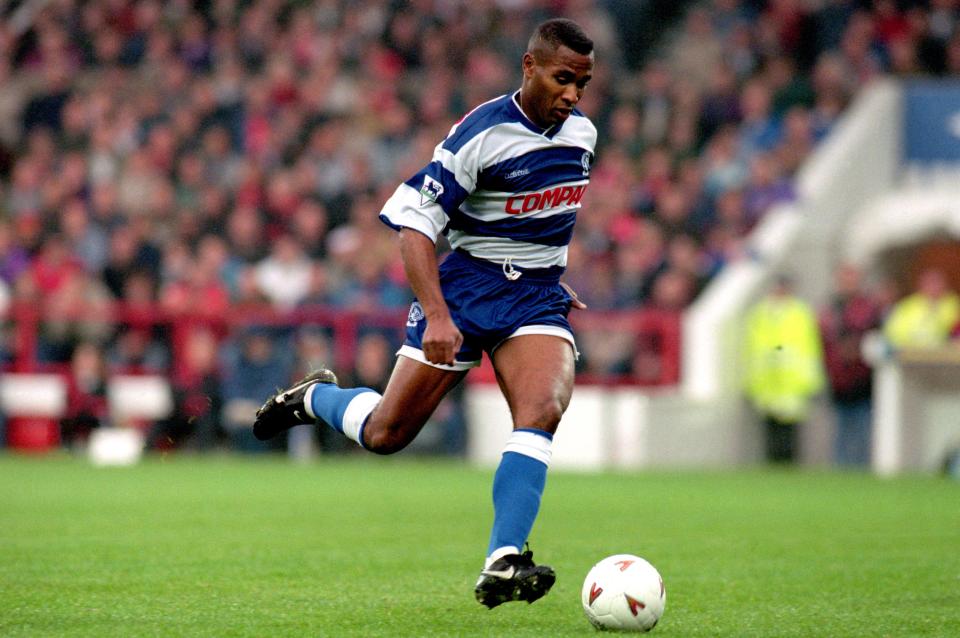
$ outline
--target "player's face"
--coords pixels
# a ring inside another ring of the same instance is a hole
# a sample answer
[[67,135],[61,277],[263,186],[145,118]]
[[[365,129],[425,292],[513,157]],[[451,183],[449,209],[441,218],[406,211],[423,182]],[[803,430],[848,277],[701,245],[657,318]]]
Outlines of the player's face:
[[593,53],[586,55],[577,53],[565,46],[561,46],[555,50],[543,52],[536,56],[529,52],[525,53],[523,60],[524,79],[521,91],[521,104],[526,114],[538,125],[545,128],[564,122],[569,116],[583,94],[585,88],[592,77],[594,58]]

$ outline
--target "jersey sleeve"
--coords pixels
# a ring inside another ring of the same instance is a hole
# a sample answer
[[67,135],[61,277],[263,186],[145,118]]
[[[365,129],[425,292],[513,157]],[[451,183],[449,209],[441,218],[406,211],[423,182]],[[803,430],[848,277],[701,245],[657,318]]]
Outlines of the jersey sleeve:
[[[476,187],[479,170],[479,148],[482,136],[478,136],[461,146],[454,147],[447,143],[450,137],[436,147],[432,161],[412,177],[400,185],[384,205],[379,217],[383,222],[396,230],[411,228],[427,235],[434,243],[446,227],[451,213],[455,212]],[[455,126],[450,135],[455,135]]]

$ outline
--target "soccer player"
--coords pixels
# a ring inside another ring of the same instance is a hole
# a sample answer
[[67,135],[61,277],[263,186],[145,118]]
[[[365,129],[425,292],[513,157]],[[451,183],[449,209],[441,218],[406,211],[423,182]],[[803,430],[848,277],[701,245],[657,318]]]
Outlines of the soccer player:
[[[596,139],[596,127],[575,108],[591,78],[594,61],[593,42],[574,21],[554,18],[537,26],[522,59],[523,80],[520,90],[480,105],[455,124],[426,167],[396,189],[379,214],[383,222],[398,231],[401,256],[416,299],[409,310],[406,338],[383,396],[367,388],[340,389],[331,370],[319,370],[267,399],[257,415],[253,433],[266,440],[297,424],[323,422],[379,455],[398,452],[414,439],[442,399],[487,352],[512,414],[513,426],[493,481],[494,520],[485,564],[475,588],[476,600],[490,608],[514,600],[533,602],[547,593],[556,579],[552,568],[534,564],[530,550],[521,553],[539,510],[555,431],[572,395],[576,349],[567,313],[586,306],[561,282],[577,210],[589,179]],[[454,249],[438,268],[434,241],[444,233]]]

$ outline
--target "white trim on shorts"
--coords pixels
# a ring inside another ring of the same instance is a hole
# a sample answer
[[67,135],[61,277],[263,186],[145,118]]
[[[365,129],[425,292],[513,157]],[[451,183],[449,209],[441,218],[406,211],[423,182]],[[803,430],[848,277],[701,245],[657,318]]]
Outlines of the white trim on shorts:
[[457,361],[452,365],[433,363],[427,360],[422,350],[404,343],[396,353],[396,355],[406,357],[435,368],[452,371],[466,371],[472,368],[477,367],[481,364],[480,360],[467,362]]
[[491,349],[491,353],[508,340],[514,337],[533,334],[557,336],[569,342],[574,351],[575,359],[579,360],[580,354],[577,348],[573,334],[568,330],[560,326],[540,324],[523,325]]

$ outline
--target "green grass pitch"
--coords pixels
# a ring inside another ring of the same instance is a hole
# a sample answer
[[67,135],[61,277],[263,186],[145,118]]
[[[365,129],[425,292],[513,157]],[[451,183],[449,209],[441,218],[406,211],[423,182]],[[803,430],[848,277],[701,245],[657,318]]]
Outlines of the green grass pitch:
[[960,636],[960,484],[937,478],[877,479],[863,475],[788,471],[604,474],[551,473],[540,517],[531,539],[536,558],[555,567],[559,577],[553,592],[533,605],[514,603],[489,611],[473,601],[472,588],[485,548],[491,509],[489,497],[491,472],[452,461],[425,461],[414,458],[321,460],[300,466],[278,458],[196,457],[152,458],[133,468],[96,469],[80,459],[63,456],[28,458],[0,455],[0,636],[596,636],[580,610],[579,593],[583,577],[597,559],[619,552],[643,555],[661,570],[668,592],[667,611],[652,636],[822,636]]

